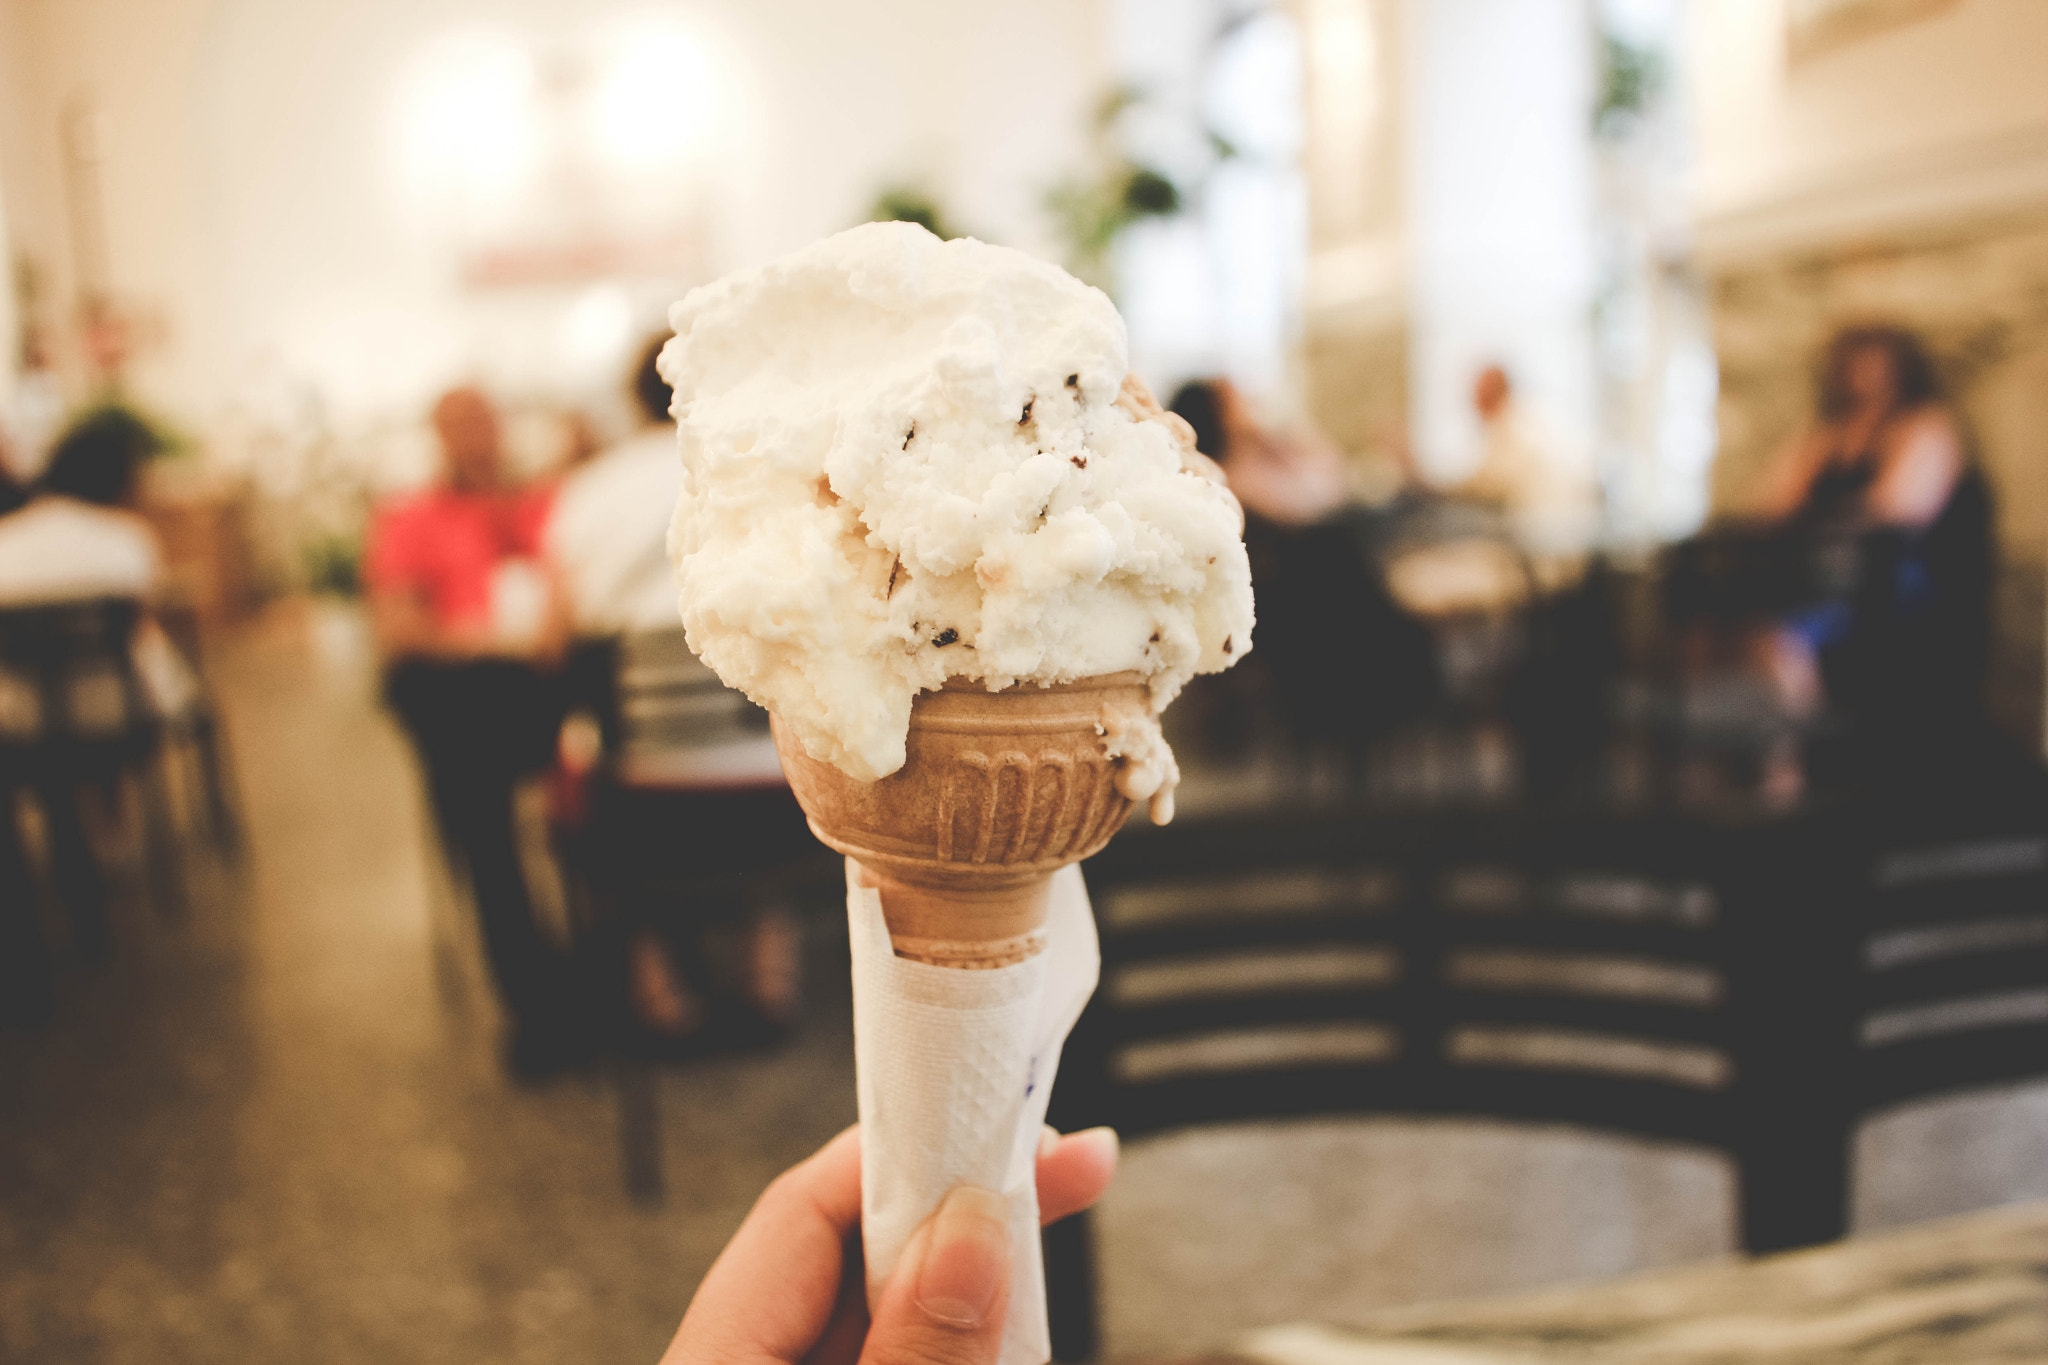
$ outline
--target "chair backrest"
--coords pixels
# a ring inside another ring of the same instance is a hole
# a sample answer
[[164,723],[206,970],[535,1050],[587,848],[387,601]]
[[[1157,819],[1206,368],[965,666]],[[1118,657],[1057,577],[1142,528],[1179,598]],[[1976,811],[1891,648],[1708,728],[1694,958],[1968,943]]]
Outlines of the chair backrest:
[[1980,773],[1968,787],[1949,782],[1876,810],[1861,831],[1848,869],[1865,910],[1854,949],[1858,988],[1852,1106],[1864,1112],[1947,1091],[2048,1074],[2048,779],[2022,764]]
[[1388,594],[1385,577],[1364,545],[1365,532],[1350,519],[1341,518],[1298,528],[1255,519],[1247,525],[1246,546],[1260,603],[1259,670],[1269,679],[1280,714],[1297,741],[1357,747],[1424,712],[1440,689],[1431,634]]
[[1780,819],[1718,824],[1679,816],[1472,812],[1418,815],[1330,812],[1205,821],[1127,832],[1087,866],[1103,938],[1104,984],[1077,1030],[1054,1102],[1072,1122],[1110,1122],[1131,1136],[1201,1123],[1339,1113],[1473,1114],[1571,1123],[1727,1148],[1758,1187],[1745,1195],[1745,1243],[1759,1249],[1839,1236],[1846,1206],[1844,1142],[1861,1115],[1918,1097],[2048,1073],[2048,776],[2032,764],[1986,760],[1927,775],[1928,790],[1873,792],[1834,808]]
[[66,603],[0,608],[0,743],[16,755],[73,761],[82,755],[120,761],[149,744],[157,726],[145,687],[136,666],[132,645],[140,608],[132,599],[109,598]]
[[616,642],[615,681],[622,750],[643,753],[707,747],[766,734],[765,716],[742,694],[727,687],[690,649],[681,627],[670,630],[626,634]]
[[[2048,1073],[2048,774],[2008,756],[1971,759],[1838,806],[1793,817],[1721,824],[1670,815],[1324,812],[1132,829],[1086,866],[1103,942],[1104,981],[1070,1042],[1052,1102],[1056,1127],[1112,1123],[1128,1136],[1234,1120],[1338,1114],[1429,1113],[1552,1121],[1721,1147],[1739,1169],[1743,1245],[1758,1252],[1830,1240],[1846,1230],[1849,1142],[1862,1115],[1923,1096]],[[1056,1284],[1063,1359],[1081,1358],[1092,1337],[1084,1231],[1062,1235]]]
[[1055,1102],[1072,1118],[1112,1123],[1131,1136],[1197,1123],[1338,1113],[1425,1112],[1562,1120],[1692,1142],[1729,1143],[1728,1097],[1736,1072],[1726,895],[1727,834],[1659,820],[1538,820],[1504,814],[1394,817],[1352,811],[1133,830],[1087,866],[1104,941],[1104,982],[1072,1045]]
[[[1067,1043],[1050,1118],[1062,1130],[1108,1122],[1130,1138],[1196,1124],[1340,1114],[1430,1113],[1563,1121],[1716,1146],[1734,1146],[1739,1041],[1732,945],[1742,940],[1724,884],[1745,830],[1692,828],[1667,820],[1538,819],[1498,811],[1415,814],[1324,810],[1129,829],[1086,866],[1103,945],[1103,983]],[[1047,1230],[1046,1261],[1056,1358],[1092,1359],[1097,1342],[1092,1240],[1085,1216]]]

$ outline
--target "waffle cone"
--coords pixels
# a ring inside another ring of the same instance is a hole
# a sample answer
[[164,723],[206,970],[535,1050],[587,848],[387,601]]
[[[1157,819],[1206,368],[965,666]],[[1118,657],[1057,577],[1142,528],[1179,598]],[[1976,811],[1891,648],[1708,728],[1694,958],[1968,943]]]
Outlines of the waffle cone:
[[1107,754],[1102,734],[1106,706],[1150,705],[1143,676],[1124,673],[1044,687],[1026,683],[995,693],[964,679],[920,695],[913,705],[903,768],[875,782],[859,782],[809,755],[778,720],[773,729],[785,772],[813,830],[823,842],[858,861],[868,884],[878,888],[897,955],[955,967],[997,967],[1023,960],[1042,948],[1051,875],[1100,849],[1124,822],[1133,804],[1116,790],[1118,761]]

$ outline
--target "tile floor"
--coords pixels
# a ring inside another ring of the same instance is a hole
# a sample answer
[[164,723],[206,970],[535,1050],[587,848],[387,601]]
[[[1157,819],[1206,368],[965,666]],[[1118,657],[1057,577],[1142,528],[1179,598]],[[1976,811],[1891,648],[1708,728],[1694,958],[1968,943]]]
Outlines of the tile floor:
[[115,963],[67,979],[58,1023],[38,1035],[0,1034],[0,1360],[29,1362],[649,1361],[658,1357],[694,1286],[764,1183],[854,1117],[847,994],[828,971],[800,1040],[775,1054],[701,1062],[661,1078],[669,1198],[658,1210],[635,1207],[622,1193],[614,1087],[600,1074],[518,1089],[497,1066],[495,1011],[464,924],[435,893],[420,803],[401,738],[371,705],[367,674],[353,654],[325,661],[287,639],[233,650],[222,673],[251,840],[237,885],[203,877],[183,923],[127,906]]

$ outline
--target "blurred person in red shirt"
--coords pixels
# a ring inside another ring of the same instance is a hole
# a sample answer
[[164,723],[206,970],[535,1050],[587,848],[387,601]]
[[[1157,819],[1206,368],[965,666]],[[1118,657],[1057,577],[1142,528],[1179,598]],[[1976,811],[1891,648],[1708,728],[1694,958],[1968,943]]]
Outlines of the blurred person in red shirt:
[[443,481],[423,492],[388,503],[374,516],[365,568],[375,632],[386,661],[387,694],[419,753],[444,848],[458,874],[466,872],[491,968],[512,1024],[508,1059],[518,1075],[539,1075],[579,1059],[583,1052],[565,962],[537,925],[517,846],[513,807],[515,783],[550,762],[563,709],[558,668],[567,632],[561,593],[542,556],[541,541],[552,498],[551,488],[514,486],[504,468],[498,417],[488,398],[473,388],[458,388],[442,396],[431,415],[443,454]]
[[375,516],[367,565],[376,633],[389,658],[457,662],[484,660],[551,661],[562,648],[563,614],[541,557],[541,537],[552,507],[552,487],[517,487],[506,479],[498,418],[488,399],[476,389],[460,388],[445,394],[434,408],[432,421],[443,453],[443,482],[416,495],[387,504]]

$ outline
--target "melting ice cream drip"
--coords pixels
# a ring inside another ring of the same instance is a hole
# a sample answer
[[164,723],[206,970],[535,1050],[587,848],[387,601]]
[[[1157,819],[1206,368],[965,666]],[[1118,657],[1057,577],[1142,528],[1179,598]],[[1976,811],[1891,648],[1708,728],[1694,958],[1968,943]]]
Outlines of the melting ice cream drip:
[[1170,822],[1174,813],[1174,796],[1180,774],[1173,753],[1164,738],[1159,718],[1149,707],[1123,702],[1104,702],[1096,727],[1103,737],[1105,752],[1119,762],[1115,782],[1119,794],[1135,803],[1146,803],[1150,819],[1158,826]]

